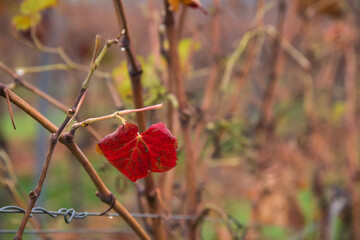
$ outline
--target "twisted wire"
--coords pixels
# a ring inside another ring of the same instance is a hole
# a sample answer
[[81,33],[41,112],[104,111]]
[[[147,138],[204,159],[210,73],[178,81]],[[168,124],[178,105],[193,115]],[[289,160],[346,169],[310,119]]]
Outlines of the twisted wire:
[[[45,214],[51,217],[56,218],[60,216],[64,216],[65,223],[70,223],[74,219],[83,219],[89,216],[99,216],[118,217],[121,215],[113,213],[108,213],[104,215],[100,215],[103,213],[80,212],[77,212],[73,209],[61,208],[57,211],[50,211],[42,207],[34,207],[31,212],[30,217],[34,214]],[[189,221],[198,219],[196,215],[166,215],[135,213],[131,213],[132,216],[136,218],[161,218],[169,220],[185,220]],[[26,210],[17,206],[7,206],[0,208],[0,213],[25,213]],[[221,222],[222,220],[218,218],[207,218],[206,221],[217,222]]]

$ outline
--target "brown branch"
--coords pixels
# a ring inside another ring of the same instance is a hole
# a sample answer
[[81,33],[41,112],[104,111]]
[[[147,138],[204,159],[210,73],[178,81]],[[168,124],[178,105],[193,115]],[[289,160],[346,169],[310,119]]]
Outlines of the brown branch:
[[[74,62],[66,53],[62,47],[50,47],[44,46],[38,38],[36,34],[36,26],[32,26],[30,31],[32,42],[26,41],[28,40],[23,39],[18,35],[15,36],[23,43],[30,47],[32,47],[41,52],[51,53],[52,54],[56,54],[62,59],[64,63],[40,66],[28,67],[19,67],[18,69],[25,73],[30,73],[47,71],[58,70],[73,70],[73,69],[84,72],[88,72],[89,68],[87,66]],[[94,75],[101,78],[105,78],[110,76],[110,74],[106,72],[96,71]]]
[[[62,111],[66,113],[68,109],[67,108],[66,106],[51,96],[41,90],[35,86],[23,79],[18,75],[9,67],[8,66],[1,62],[0,63],[0,68],[6,72],[7,74],[11,76],[14,81],[14,87],[18,85],[21,86],[37,95],[38,96],[44,99],[57,108]],[[87,129],[92,136],[97,140],[101,140],[100,134],[92,127],[90,127]],[[80,121],[81,117],[77,115],[75,118],[76,120]]]
[[[44,46],[37,37],[36,34],[35,28],[31,28],[31,36],[34,42],[30,42],[16,35],[14,36],[21,42],[29,47],[33,48],[42,52],[57,54],[66,64],[60,64],[62,63],[42,66],[28,67],[17,68],[25,73],[35,72],[39,72],[57,70],[72,70],[74,69],[79,71],[88,72],[88,66],[83,65],[75,63],[71,58],[67,55],[62,47],[58,47],[54,48]],[[106,83],[108,87],[114,102],[118,110],[122,109],[122,105],[118,95],[114,93],[113,84],[110,77],[109,73],[105,72],[95,71],[95,76],[105,79]],[[44,96],[43,97],[53,104],[57,104],[56,102],[52,102]],[[91,127],[90,132],[96,132]]]
[[[109,196],[111,192],[107,188],[100,178],[91,164],[83,153],[77,145],[72,141],[72,137],[64,133],[59,139],[59,141],[68,147],[68,148],[82,165],[96,187],[99,192],[98,196],[104,201],[109,201]],[[22,110],[47,129],[50,133],[54,133],[58,131],[58,128],[40,113],[35,109],[19,97],[16,94],[9,90],[9,95],[10,101]],[[122,216],[129,225],[138,234],[139,238],[144,239],[150,239],[135,219],[134,220],[127,211],[117,200],[113,208],[113,209]],[[7,87],[4,84],[0,82],[0,95],[4,97],[5,96],[2,90]]]
[[[173,12],[169,8],[169,4],[167,0],[164,0],[165,12],[165,16],[164,23],[166,27],[166,33],[169,43],[169,47],[170,59],[168,63],[172,69],[174,81],[176,89],[176,95],[179,102],[179,118],[181,125],[181,129],[184,143],[186,168],[186,186],[187,190],[186,203],[186,208],[187,214],[192,215],[196,213],[197,207],[197,198],[196,175],[195,171],[196,163],[194,156],[191,134],[190,117],[185,89],[185,82],[182,76],[177,48],[178,44],[177,33],[175,27],[175,21]],[[187,239],[196,239],[196,229],[193,221],[188,221],[187,230]]]
[[159,21],[160,15],[158,10],[155,4],[155,0],[148,0],[147,8],[148,10],[148,16],[147,16],[149,32],[149,38],[151,53],[154,57],[154,63],[156,70],[159,74],[161,79],[165,78],[162,75],[162,71],[160,71],[160,67],[162,63],[160,46],[159,27]]
[[16,127],[14,121],[13,114],[11,106],[9,97],[8,90],[6,87],[5,89],[3,89],[7,102],[9,113],[11,120],[14,130],[16,130]]
[[124,108],[124,107],[118,93],[117,94],[116,89],[113,80],[110,78],[105,78],[105,82],[109,90],[109,91],[114,103],[117,110],[123,110]]
[[38,183],[35,190],[31,191],[29,195],[29,199],[30,199],[25,213],[22,220],[18,230],[14,238],[14,240],[18,240],[22,239],[22,236],[31,212],[35,204],[37,199],[40,195],[44,181],[45,181],[46,175],[50,162],[52,155],[56,145],[57,139],[57,135],[56,133],[51,135],[50,140],[50,144],[46,158],[44,163]]
[[[159,34],[159,42],[160,52],[167,63],[166,72],[166,76],[164,80],[164,84],[167,90],[169,96],[167,101],[166,108],[166,120],[168,129],[175,135],[177,135],[179,128],[178,117],[178,113],[175,111],[177,103],[175,103],[176,99],[174,99],[175,94],[174,73],[171,64],[169,64],[170,60],[169,52],[165,47],[165,28],[161,27]],[[173,187],[175,175],[175,170],[171,170],[161,175],[158,180],[158,185],[161,190],[162,195],[165,203],[170,211],[171,209],[171,200],[173,192]]]
[[68,114],[63,122],[56,132],[51,134],[48,152],[44,163],[42,169],[37,185],[35,190],[31,191],[29,195],[29,203],[18,230],[14,238],[16,240],[22,239],[22,236],[31,212],[35,204],[41,193],[42,187],[46,177],[47,172],[52,156],[54,150],[56,146],[58,140],[60,136],[69,122],[70,122],[77,109],[78,105],[85,94],[87,89],[82,88],[79,93],[74,103],[72,108],[68,110]]
[[102,201],[106,203],[110,206],[113,204],[113,208],[126,222],[131,228],[135,231],[139,238],[144,239],[150,239],[146,233],[143,229],[139,224],[123,206],[115,198],[115,204],[113,203],[114,197],[110,190],[107,188],[85,155],[73,140],[74,140],[72,134],[66,133],[61,137],[60,141],[68,148],[81,164],[89,176],[96,187],[98,191],[97,195],[100,199]]
[[[41,114],[29,104],[19,97],[14,93],[10,90],[8,90],[8,93],[10,101],[25,112],[39,123],[46,129],[51,133],[55,133],[57,131],[57,127],[54,124]],[[6,85],[0,82],[0,95],[5,98],[4,89],[7,89]]]
[[[201,120],[197,123],[195,131],[195,137],[194,141],[196,145],[201,146],[205,144],[205,141],[201,141],[201,137],[203,133],[205,126],[209,119],[209,110],[214,99],[214,94],[218,77],[219,69],[219,64],[220,42],[220,16],[219,18],[220,10],[220,0],[214,0],[214,12],[212,15],[211,25],[212,27],[211,35],[212,43],[211,56],[211,60],[210,73],[208,77],[202,101],[201,110]],[[197,151],[194,158],[198,160],[200,155],[201,151]],[[202,146],[198,149],[203,149]]]
[[263,101],[261,108],[261,118],[257,127],[260,130],[265,130],[266,135],[269,131],[273,129],[272,125],[273,121],[273,109],[275,104],[276,98],[276,92],[278,83],[286,65],[287,56],[284,48],[281,47],[281,42],[284,42],[281,39],[283,35],[290,44],[295,34],[294,27],[293,27],[296,14],[296,2],[294,1],[288,2],[289,6],[286,6],[286,2],[283,0],[279,0],[278,5],[278,9],[277,30],[279,34],[277,36],[278,39],[273,43],[272,52],[270,55],[272,59],[269,59],[270,72],[268,76],[268,80],[265,91]]
[[30,83],[20,78],[21,77],[14,72],[11,68],[4,64],[5,63],[0,62],[0,68],[5,71],[8,75],[10,75],[14,81],[15,86],[20,85],[44,99],[59,109],[65,112],[67,111],[67,107],[63,104],[46,93],[36,87]]
[[[66,117],[56,132],[51,134],[48,152],[36,187],[35,190],[31,191],[29,195],[29,203],[18,230],[14,238],[16,240],[22,239],[23,232],[26,226],[32,210],[35,204],[41,193],[42,187],[44,182],[46,178],[47,171],[52,157],[53,152],[62,133],[69,123],[75,116],[86,94],[90,80],[99,63],[104,56],[107,50],[113,43],[117,43],[117,39],[114,39],[107,42],[97,58],[94,60],[95,56],[91,61],[90,70],[86,78],[83,83],[81,88],[74,102],[72,107],[67,111],[67,115]],[[97,34],[95,42],[95,48],[94,52],[97,52],[100,38]],[[6,93],[6,88],[4,88],[2,93]]]
[[182,6],[179,18],[177,30],[177,38],[180,39],[181,39],[181,38],[186,21],[187,12],[188,8],[188,6],[184,4],[182,4]]
[[348,183],[352,196],[351,206],[352,208],[351,212],[352,220],[352,239],[360,239],[360,230],[359,226],[360,222],[360,218],[359,214],[360,208],[360,193],[359,188],[360,184],[359,177],[359,171],[360,171],[358,159],[359,159],[358,144],[359,137],[358,134],[358,128],[356,122],[358,121],[356,116],[357,112],[356,106],[357,104],[357,77],[358,72],[357,70],[358,64],[356,56],[355,44],[358,38],[356,37],[354,20],[354,15],[351,14],[348,18],[347,23],[350,26],[354,26],[353,29],[354,33],[345,44],[344,50],[346,67],[345,68],[345,76],[344,80],[345,84],[346,99],[345,116],[345,151],[349,176]]
[[[279,41],[274,41],[272,49],[272,54],[270,54],[271,58],[270,63],[270,71],[268,82],[265,91],[263,103],[261,111],[262,115],[262,118],[260,122],[260,126],[264,126],[266,130],[269,127],[272,116],[272,112],[275,99],[275,95],[276,87],[279,81],[280,77],[285,65],[285,61],[286,55],[285,56],[284,51],[280,46]],[[278,28],[281,36],[283,32],[286,8],[286,4],[284,0],[278,0],[278,9],[277,30]]]
[[[251,72],[251,69],[261,47],[260,45],[262,41],[262,37],[258,36],[260,35],[255,35],[251,41],[248,46],[247,58],[245,59],[241,69],[240,72],[239,76],[237,76],[235,90],[229,105],[229,108],[227,112],[233,116],[236,114],[237,107],[241,96],[243,87]],[[265,7],[265,1],[261,0],[259,2],[258,0],[257,12],[261,12]],[[262,25],[263,21],[264,15],[261,15],[256,21],[257,26],[258,25]]]
[[[128,64],[128,71],[131,81],[134,102],[135,108],[141,108],[144,106],[143,97],[143,91],[142,87],[141,78],[142,70],[140,64],[136,61],[135,54],[134,50],[132,48],[130,34],[127,22],[125,11],[121,0],[113,0],[114,4],[116,13],[118,18],[119,26],[122,26],[122,32],[123,34],[120,40],[120,45],[125,51]],[[149,174],[149,176],[145,178],[145,190],[146,198],[149,204],[151,213],[160,213],[160,209],[156,195],[156,188],[154,179],[152,174]],[[153,218],[152,221],[155,238],[159,240],[165,239],[165,234],[162,222],[160,218]],[[144,112],[136,112],[137,121],[139,128],[140,132],[144,132],[146,129],[146,121]]]
[[[0,185],[4,185],[5,188],[9,193],[13,199],[16,204],[20,207],[24,209],[26,208],[26,204],[23,199],[24,199],[19,192],[17,188],[17,182],[10,159],[5,150],[1,149],[0,148],[0,168],[6,172],[6,175],[1,179],[0,177]],[[30,223],[32,224],[34,228],[38,230],[42,229],[42,226],[38,219],[34,217],[30,219]],[[39,237],[44,240],[49,240],[51,239],[44,234],[39,234]]]

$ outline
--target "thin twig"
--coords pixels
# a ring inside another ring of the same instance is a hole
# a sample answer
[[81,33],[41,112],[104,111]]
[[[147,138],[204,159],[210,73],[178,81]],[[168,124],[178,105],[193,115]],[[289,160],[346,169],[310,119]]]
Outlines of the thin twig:
[[[48,152],[36,187],[35,190],[31,191],[29,195],[29,203],[26,211],[20,225],[17,233],[14,238],[16,240],[22,239],[22,235],[27,224],[27,222],[30,216],[30,213],[41,193],[42,187],[45,180],[46,176],[52,156],[53,152],[62,133],[65,129],[68,124],[74,117],[78,110],[80,104],[83,100],[86,94],[89,84],[91,77],[93,73],[104,56],[107,50],[112,44],[117,42],[117,39],[107,41],[102,51],[99,55],[94,62],[91,63],[90,70],[88,75],[84,81],[80,90],[74,102],[72,107],[67,111],[67,115],[65,119],[55,133],[51,134]],[[96,37],[95,50],[93,51],[97,51],[99,42],[99,36]]]
[[[39,123],[46,129],[51,133],[55,133],[57,131],[57,127],[49,120],[41,114],[34,108],[29,104],[14,93],[10,90],[8,88],[8,93],[10,101],[25,112]],[[4,97],[5,97],[4,90],[5,89],[7,89],[7,86],[0,82],[0,95]]]
[[[165,15],[164,19],[164,23],[166,27],[166,33],[169,44],[169,49],[170,57],[168,62],[169,68],[171,68],[172,75],[175,85],[177,98],[179,102],[179,121],[180,121],[183,140],[186,144],[184,146],[185,151],[186,173],[186,186],[187,190],[186,201],[186,208],[187,214],[191,215],[196,213],[197,205],[197,197],[196,174],[195,170],[196,164],[196,160],[194,157],[194,153],[191,134],[190,118],[191,119],[185,88],[185,82],[182,75],[181,70],[178,52],[178,44],[177,33],[175,27],[175,21],[173,12],[170,10],[168,1],[164,0]],[[196,230],[191,222],[187,224],[187,239],[191,240],[196,238]]]
[[4,91],[3,89],[6,98],[8,107],[9,113],[11,120],[14,130],[16,130],[16,128],[13,117],[13,114],[10,102],[8,91],[9,90],[5,88]]
[[[8,87],[10,89],[17,87],[15,86],[20,86],[30,91],[49,102],[51,104],[65,113],[67,113],[68,108],[65,105],[46,93],[41,90],[35,86],[23,79],[17,74],[11,68],[4,64],[4,63],[0,62],[0,69],[4,70],[5,72],[13,78],[14,82],[11,86],[11,88],[9,84]],[[87,129],[92,136],[97,140],[101,140],[100,134],[93,128],[91,127],[87,128]],[[76,120],[80,120],[80,118],[77,114],[75,117]]]
[[[108,198],[106,196],[110,195],[110,192],[100,178],[84,154],[80,149],[75,143],[71,142],[71,136],[67,135],[62,135],[59,140],[68,148],[82,165],[98,190],[100,199],[105,202]],[[58,128],[50,121],[30,105],[23,100],[14,93],[9,90],[9,97],[11,102],[17,106],[26,113],[39,123],[51,133],[54,133],[58,131]],[[145,232],[137,222],[134,218],[132,218],[125,208],[117,201],[113,209],[122,216],[129,225],[137,234],[141,239],[150,239]],[[0,82],[0,95],[5,97],[3,90],[6,86]]]
[[[214,100],[214,94],[217,84],[219,69],[219,64],[220,42],[220,15],[219,17],[220,11],[220,0],[214,0],[214,11],[212,15],[212,23],[211,21],[212,29],[211,35],[212,37],[211,62],[210,71],[204,93],[201,106],[201,113],[202,115],[200,120],[197,124],[195,130],[195,136],[194,141],[197,146],[203,146],[205,142],[200,139],[203,133],[205,126],[209,119],[209,110],[211,105]],[[201,153],[201,151],[196,151],[194,158],[198,160]],[[204,149],[201,147],[199,147],[199,149]]]
[[[49,67],[44,66],[28,67],[19,67],[18,69],[24,70],[23,71],[23,73],[32,72],[41,72],[45,70],[41,68],[43,67],[48,68],[52,68],[51,70],[59,69],[60,70],[67,70],[74,69],[85,72],[88,72],[88,68],[87,66],[76,63],[67,55],[62,47],[50,47],[44,46],[38,38],[36,34],[36,26],[32,26],[30,30],[31,37],[34,45],[35,45],[36,49],[42,52],[53,53],[51,54],[56,54],[63,60],[65,64],[54,65],[50,65]],[[105,72],[97,71],[95,75],[102,78],[109,77],[110,74]],[[32,45],[31,43],[28,44]],[[25,41],[24,39],[23,42]],[[55,68],[58,67],[60,68]]]
[[188,6],[184,4],[182,4],[182,6],[179,18],[177,31],[178,35],[177,34],[178,39],[180,39],[182,35],[183,30],[185,25],[186,19],[187,14]]
[[[5,188],[9,193],[15,202],[23,208],[26,208],[26,204],[23,199],[24,199],[21,195],[17,188],[17,181],[12,165],[11,160],[7,153],[2,149],[0,149],[0,163],[4,162],[0,166],[5,165],[0,169],[5,172],[6,172],[6,176],[4,176],[4,178],[0,180],[0,184],[4,185]],[[42,226],[40,222],[39,222],[37,218],[32,218],[31,217],[30,222],[36,230],[42,230]],[[49,240],[49,239],[45,234],[39,233],[40,238],[44,240]]]

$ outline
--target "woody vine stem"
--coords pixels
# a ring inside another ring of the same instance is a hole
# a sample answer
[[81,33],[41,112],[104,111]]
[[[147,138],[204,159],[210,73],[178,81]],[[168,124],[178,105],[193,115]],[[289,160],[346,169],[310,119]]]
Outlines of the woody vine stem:
[[[59,140],[66,145],[73,154],[81,163],[95,184],[99,191],[97,194],[102,201],[107,203],[115,209],[134,230],[141,239],[149,239],[149,237],[137,222],[130,215],[127,211],[113,196],[103,183],[85,156],[74,142],[72,136],[63,132],[67,126],[75,117],[86,95],[92,75],[98,66],[110,46],[119,42],[120,34],[118,37],[108,41],[107,42],[98,56],[96,57],[100,44],[100,37],[98,34],[96,37],[94,51],[90,66],[90,70],[71,108],[67,111],[67,115],[60,127],[58,128],[28,104],[9,90],[2,82],[0,86],[2,96],[14,103],[40,123],[52,133],[50,139],[49,147],[48,151],[37,186],[29,195],[29,202],[21,223],[14,239],[18,240],[22,239],[23,233],[29,219],[30,213],[41,193],[42,187],[45,180],[48,168],[56,145]],[[9,108],[10,112],[11,114],[11,108]]]

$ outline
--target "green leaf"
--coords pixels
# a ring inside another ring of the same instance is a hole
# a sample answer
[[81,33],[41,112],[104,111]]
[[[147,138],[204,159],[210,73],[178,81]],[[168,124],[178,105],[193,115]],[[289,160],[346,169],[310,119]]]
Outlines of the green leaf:
[[179,58],[180,58],[182,69],[192,67],[190,63],[189,65],[189,61],[190,55],[192,51],[196,52],[200,50],[201,49],[201,45],[200,42],[195,40],[191,38],[184,38],[179,42],[178,47]]
[[116,67],[112,70],[112,74],[117,92],[119,92],[122,98],[126,105],[131,105],[132,103],[132,90],[130,78],[129,79],[128,73],[127,66],[125,61],[121,63]]
[[334,123],[339,123],[341,121],[345,114],[346,106],[345,102],[339,100],[332,106],[331,113],[331,121]]
[[177,108],[178,110],[179,105],[178,101],[175,95],[170,93],[166,95],[166,99],[170,101],[176,110]]

